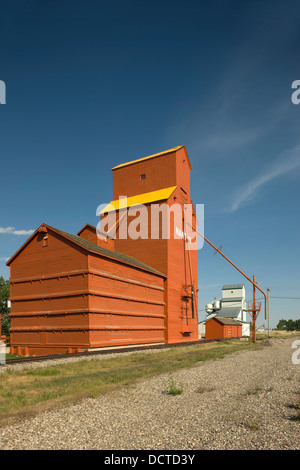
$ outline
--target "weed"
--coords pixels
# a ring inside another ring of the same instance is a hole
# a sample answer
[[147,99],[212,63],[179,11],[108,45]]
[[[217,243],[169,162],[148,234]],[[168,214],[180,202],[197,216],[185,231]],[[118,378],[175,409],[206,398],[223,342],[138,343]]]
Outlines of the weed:
[[248,396],[253,395],[257,395],[261,389],[258,387],[256,387],[256,388],[252,390],[248,390],[247,393]]
[[260,423],[258,419],[256,418],[254,419],[253,419],[248,423],[248,427],[252,430],[254,431],[258,431],[260,427]]
[[175,396],[175,395],[179,395],[183,393],[183,387],[182,382],[178,387],[175,383],[174,378],[170,375],[168,383],[168,388],[167,386],[166,392],[167,394]]

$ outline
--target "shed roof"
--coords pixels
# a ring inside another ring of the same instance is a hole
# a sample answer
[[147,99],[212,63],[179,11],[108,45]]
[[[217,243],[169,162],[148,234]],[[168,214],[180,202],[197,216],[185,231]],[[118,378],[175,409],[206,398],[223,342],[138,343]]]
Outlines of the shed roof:
[[239,326],[242,324],[239,321],[231,318],[228,318],[216,316],[217,317],[214,317],[210,320],[215,320],[219,322],[224,325],[235,325]]
[[107,257],[115,259],[121,262],[135,266],[144,270],[150,271],[166,278],[166,275],[138,260],[121,252],[109,250],[97,245],[90,241],[80,237],[50,226],[46,224],[42,224],[28,239],[16,253],[7,261],[6,265],[10,265],[12,261],[16,258],[25,247],[34,237],[40,229],[44,227],[53,231],[70,240],[90,252],[97,253]]
[[176,152],[178,150],[184,147],[184,145],[180,145],[182,146],[173,147],[175,148],[170,149],[148,156],[131,161],[118,165],[112,168],[112,170],[114,170],[143,161],[157,157],[158,157],[169,154],[170,153]]
[[165,188],[158,190],[140,194],[126,198],[123,198],[116,200],[111,201],[100,213],[101,214],[107,213],[116,210],[124,209],[130,207],[137,205],[147,204],[149,203],[168,199],[177,187],[176,185],[171,187]]

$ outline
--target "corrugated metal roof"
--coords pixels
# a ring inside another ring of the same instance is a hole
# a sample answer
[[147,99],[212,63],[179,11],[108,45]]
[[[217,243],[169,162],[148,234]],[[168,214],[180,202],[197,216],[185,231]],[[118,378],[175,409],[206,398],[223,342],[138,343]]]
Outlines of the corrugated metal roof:
[[225,290],[236,289],[240,289],[244,287],[244,285],[242,284],[234,284],[232,285],[224,285],[222,289]]
[[219,317],[230,318],[236,318],[239,314],[241,311],[241,307],[228,307],[224,308],[221,308],[221,309],[217,311],[217,315],[215,315]]
[[118,210],[123,209],[137,205],[147,204],[149,203],[168,199],[177,187],[176,185],[171,187],[162,189],[141,194],[133,196],[112,201],[99,213],[102,214],[110,212],[114,210]]
[[112,168],[112,170],[113,170],[126,166],[143,161],[149,159],[164,155],[170,153],[174,152],[185,146],[181,145],[183,146],[178,146],[174,148],[158,153],[145,157],[128,162],[118,165]]

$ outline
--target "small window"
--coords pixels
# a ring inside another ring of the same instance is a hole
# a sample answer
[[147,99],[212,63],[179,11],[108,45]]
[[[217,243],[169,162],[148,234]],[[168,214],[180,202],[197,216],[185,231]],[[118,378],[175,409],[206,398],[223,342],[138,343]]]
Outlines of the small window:
[[141,174],[140,176],[140,180],[142,180],[146,179],[146,174]]

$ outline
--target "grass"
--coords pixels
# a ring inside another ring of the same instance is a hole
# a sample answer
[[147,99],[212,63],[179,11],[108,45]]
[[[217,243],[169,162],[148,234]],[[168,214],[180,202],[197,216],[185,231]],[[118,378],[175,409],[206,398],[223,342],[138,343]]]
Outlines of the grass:
[[[42,409],[54,407],[80,400],[86,397],[97,398],[100,394],[109,392],[120,387],[131,386],[141,379],[168,372],[169,374],[180,369],[194,366],[201,361],[219,359],[228,354],[247,349],[252,349],[261,347],[248,342],[233,341],[225,342],[209,343],[201,345],[193,345],[148,353],[140,352],[129,355],[97,360],[83,360],[67,364],[55,365],[46,368],[26,369],[19,371],[9,370],[1,374],[0,387],[0,420],[17,417],[25,414],[38,412]],[[183,393],[174,383],[171,389],[169,383],[169,391],[174,390],[170,394]]]
[[[280,339],[286,339],[296,337],[300,335],[300,331],[295,331],[275,330],[271,330],[270,333],[270,337]],[[266,332],[257,332],[257,340],[260,341],[264,339],[268,338],[268,333]]]
[[248,424],[249,429],[251,429],[253,431],[257,431],[259,430],[261,425],[259,420],[258,418],[254,418],[250,420]]
[[256,388],[247,391],[247,395],[257,395],[261,389],[260,387],[256,387]]

